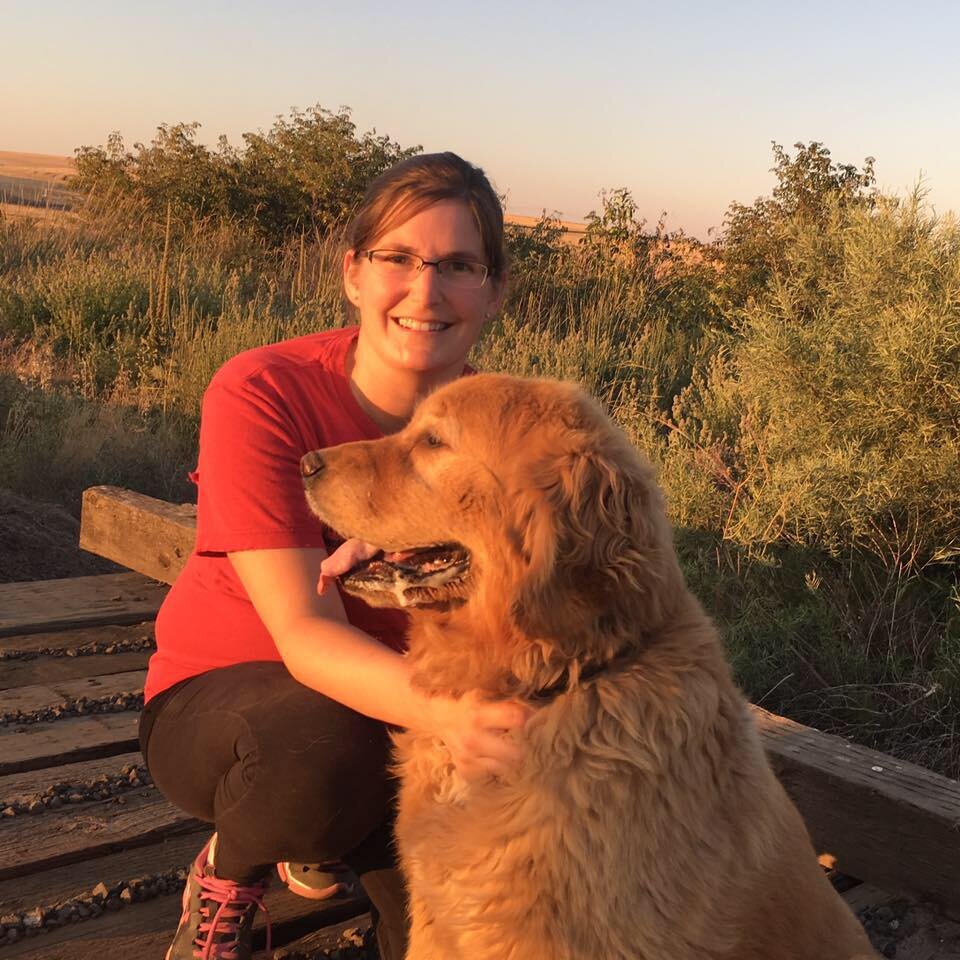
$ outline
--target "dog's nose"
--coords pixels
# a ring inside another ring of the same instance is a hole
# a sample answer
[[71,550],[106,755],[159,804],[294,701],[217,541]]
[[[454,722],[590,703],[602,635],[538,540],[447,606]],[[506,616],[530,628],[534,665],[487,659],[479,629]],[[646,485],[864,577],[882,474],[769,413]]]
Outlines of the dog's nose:
[[325,469],[325,463],[322,454],[318,451],[311,451],[304,455],[300,461],[300,468],[301,476],[305,479],[314,477]]

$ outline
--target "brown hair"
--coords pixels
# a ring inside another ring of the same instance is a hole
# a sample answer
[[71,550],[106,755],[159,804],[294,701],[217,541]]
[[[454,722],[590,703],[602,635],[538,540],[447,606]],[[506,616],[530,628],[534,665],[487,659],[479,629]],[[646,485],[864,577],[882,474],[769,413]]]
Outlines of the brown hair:
[[354,252],[366,249],[386,232],[435,203],[450,199],[463,201],[471,210],[481,238],[491,276],[499,277],[505,269],[504,232],[503,210],[498,197],[483,171],[452,152],[415,155],[399,162],[377,177],[369,186],[362,202],[347,230],[347,241]]

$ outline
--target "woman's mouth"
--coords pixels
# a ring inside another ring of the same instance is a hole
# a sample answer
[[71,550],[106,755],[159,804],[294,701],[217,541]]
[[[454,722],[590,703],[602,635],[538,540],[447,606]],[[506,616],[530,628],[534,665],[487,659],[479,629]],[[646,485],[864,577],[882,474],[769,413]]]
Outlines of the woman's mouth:
[[452,324],[435,321],[430,321],[418,320],[407,317],[392,317],[393,322],[404,329],[416,332],[440,332],[449,328]]

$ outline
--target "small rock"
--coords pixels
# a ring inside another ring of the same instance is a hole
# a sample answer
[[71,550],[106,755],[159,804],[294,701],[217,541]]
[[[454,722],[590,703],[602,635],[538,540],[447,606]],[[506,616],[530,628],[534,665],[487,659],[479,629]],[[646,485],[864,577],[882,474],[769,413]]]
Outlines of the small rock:
[[91,892],[91,896],[97,900],[104,900],[109,896],[109,892],[105,884],[101,881]]
[[34,800],[29,804],[28,809],[29,814],[37,814],[41,813],[45,809],[42,801],[38,800]]
[[16,809],[12,806],[6,806],[2,812],[2,817],[12,817],[16,815]]
[[23,925],[26,930],[38,930],[43,926],[45,917],[43,908],[38,906],[25,913],[23,919]]
[[128,905],[134,902],[134,893],[129,887],[125,887],[119,894],[119,899],[123,904]]
[[5,938],[7,943],[10,944],[17,942],[20,937],[20,932],[18,928],[12,927],[6,930]]

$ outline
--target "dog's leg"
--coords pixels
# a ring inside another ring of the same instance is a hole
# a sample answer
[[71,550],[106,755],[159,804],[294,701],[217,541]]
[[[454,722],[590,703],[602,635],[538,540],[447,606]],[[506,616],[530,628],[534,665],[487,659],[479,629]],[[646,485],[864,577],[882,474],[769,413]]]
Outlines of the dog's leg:
[[431,910],[422,897],[417,896],[411,892],[410,899],[410,924],[409,939],[406,960],[451,960],[456,954],[449,949],[445,949],[439,941],[437,927]]

